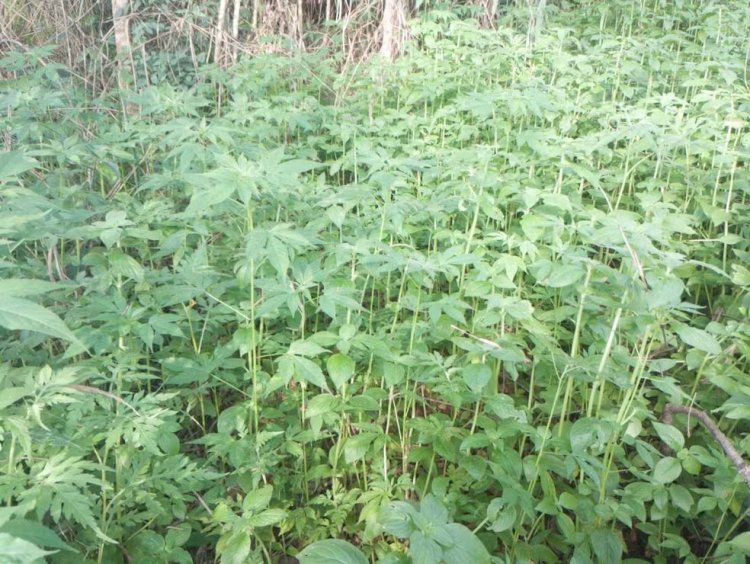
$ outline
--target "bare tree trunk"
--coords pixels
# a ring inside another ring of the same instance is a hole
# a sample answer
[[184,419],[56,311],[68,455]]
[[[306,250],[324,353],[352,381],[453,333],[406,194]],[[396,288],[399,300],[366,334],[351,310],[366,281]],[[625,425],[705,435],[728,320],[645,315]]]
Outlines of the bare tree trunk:
[[304,21],[303,0],[297,0],[296,7],[297,14],[296,15],[296,28],[295,32],[299,46],[304,49]]
[[527,0],[529,15],[527,39],[527,47],[532,48],[539,34],[542,30],[544,23],[544,12],[546,5],[546,0]]
[[403,42],[405,34],[406,12],[405,0],[385,0],[381,25],[382,31],[382,41],[380,50],[380,54],[386,59],[393,60],[399,52]]
[[220,0],[216,29],[216,38],[214,54],[214,62],[219,65],[222,61],[225,20],[227,5],[227,0]]
[[259,17],[261,6],[261,0],[254,0],[253,3],[252,20],[252,24],[253,32],[257,34],[257,29],[259,21]]
[[235,48],[232,53],[234,62],[236,62],[238,49],[237,44],[239,37],[239,22],[240,14],[241,0],[234,0],[233,8],[232,31],[232,37],[235,42]]
[[128,19],[127,15],[129,10],[129,0],[111,0],[112,13],[113,17],[113,26],[115,38],[115,45],[117,56],[118,86],[123,89],[126,83],[124,75],[125,71],[124,66],[127,58],[132,69],[133,65],[129,33]]
[[497,14],[499,0],[479,0],[478,5],[482,8],[483,12],[480,17],[480,23],[481,27],[489,29],[495,29],[495,22]]

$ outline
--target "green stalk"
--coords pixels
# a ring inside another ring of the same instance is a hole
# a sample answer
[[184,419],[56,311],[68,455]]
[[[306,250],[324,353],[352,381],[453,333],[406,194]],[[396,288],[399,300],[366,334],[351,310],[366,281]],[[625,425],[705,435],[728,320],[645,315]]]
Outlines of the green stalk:
[[[579,302],[573,338],[571,346],[570,355],[571,361],[576,358],[578,354],[583,311],[588,289],[592,274],[592,267],[589,263],[587,266],[587,272]],[[567,419],[567,415],[573,391],[574,382],[574,378],[568,376],[561,409],[560,422],[561,423],[558,429],[558,436],[562,436],[563,431],[563,427],[562,423]]]
[[592,416],[597,393],[599,390],[599,395],[597,403],[597,417],[599,414],[601,405],[606,384],[606,379],[604,376],[604,369],[612,349],[622,313],[623,309],[621,307],[616,310],[611,326],[607,341],[598,367],[596,376],[589,397],[589,402],[587,412],[588,417]]

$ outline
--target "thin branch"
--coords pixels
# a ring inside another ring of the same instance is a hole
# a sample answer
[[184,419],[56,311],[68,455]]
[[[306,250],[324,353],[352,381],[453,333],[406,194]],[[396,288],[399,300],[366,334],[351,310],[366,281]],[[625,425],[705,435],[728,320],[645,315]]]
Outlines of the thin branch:
[[667,403],[664,408],[662,419],[665,424],[672,424],[673,416],[676,413],[686,414],[690,417],[695,417],[703,424],[721,446],[727,456],[733,463],[736,468],[738,473],[750,487],[750,467],[733,445],[727,436],[722,432],[714,421],[705,411],[692,407]]
[[65,387],[84,393],[85,393],[103,396],[113,400],[127,407],[140,417],[140,413],[129,403],[120,397],[107,391],[90,386],[78,384],[70,384]]

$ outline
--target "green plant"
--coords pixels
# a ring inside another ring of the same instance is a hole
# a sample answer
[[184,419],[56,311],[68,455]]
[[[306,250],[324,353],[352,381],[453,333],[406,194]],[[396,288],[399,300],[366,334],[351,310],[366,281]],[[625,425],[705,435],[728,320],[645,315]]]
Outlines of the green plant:
[[343,72],[324,55],[259,55],[225,71],[199,67],[200,81],[190,88],[162,83],[117,97],[94,98],[37,53],[11,53],[1,59],[0,126],[8,150],[0,159],[0,432],[0,531],[14,545],[52,562],[152,560],[159,562],[273,560],[458,561],[468,553],[474,561],[742,560],[747,551],[747,484],[694,417],[664,421],[665,406],[706,412],[746,459],[750,298],[747,159],[747,14],[742,3],[616,1],[548,11],[544,29],[528,49],[526,12],[507,11],[498,30],[481,31],[457,12],[434,10],[414,22],[406,56],[384,70],[363,64]]

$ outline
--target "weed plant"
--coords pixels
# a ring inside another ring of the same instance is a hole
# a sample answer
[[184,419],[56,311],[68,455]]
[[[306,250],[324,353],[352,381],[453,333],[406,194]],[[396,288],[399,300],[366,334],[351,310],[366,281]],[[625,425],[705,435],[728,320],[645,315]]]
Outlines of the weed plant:
[[0,125],[8,151],[0,156],[0,556],[6,562],[276,562],[295,555],[304,563],[359,562],[743,562],[750,551],[747,486],[712,436],[685,415],[663,424],[663,407],[669,402],[707,410],[744,455],[748,452],[750,320],[749,90],[750,16],[745,2],[611,0],[550,13],[545,29],[530,50],[520,16],[511,12],[494,32],[437,9],[414,24],[408,53],[390,67],[366,64],[340,75],[333,55],[256,56],[227,71],[205,66],[190,89],[161,83],[140,92],[90,99],[55,65],[39,65],[40,52],[4,54]]

